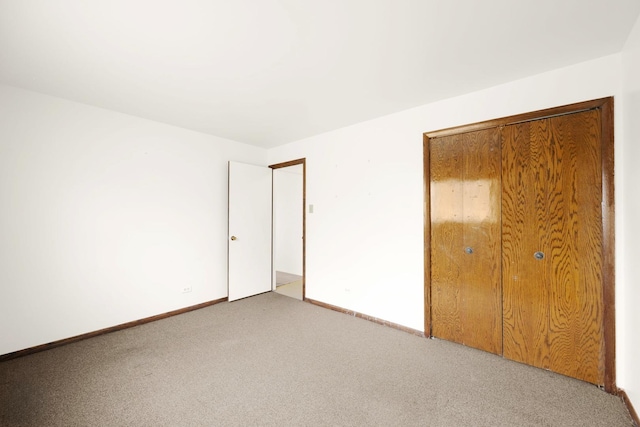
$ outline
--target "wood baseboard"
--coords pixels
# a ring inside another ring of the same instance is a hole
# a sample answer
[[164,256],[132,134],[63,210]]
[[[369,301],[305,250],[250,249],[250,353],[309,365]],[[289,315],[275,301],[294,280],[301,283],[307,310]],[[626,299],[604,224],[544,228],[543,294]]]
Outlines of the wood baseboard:
[[626,406],[635,424],[635,426],[640,426],[640,418],[638,417],[638,413],[635,410],[628,396],[624,390],[622,389],[617,389],[617,394],[622,400]]
[[25,356],[82,340],[118,331],[140,325],[196,310],[217,304],[222,302],[227,301],[227,297],[222,298],[195,305],[149,317],[125,323],[111,327],[52,342],[5,354],[0,356],[0,362],[9,360]]
[[386,326],[406,332],[415,335],[422,337],[426,337],[425,336],[424,332],[401,325],[381,319],[371,316],[337,306],[315,300],[306,297],[304,301],[321,307],[366,320],[382,325]]

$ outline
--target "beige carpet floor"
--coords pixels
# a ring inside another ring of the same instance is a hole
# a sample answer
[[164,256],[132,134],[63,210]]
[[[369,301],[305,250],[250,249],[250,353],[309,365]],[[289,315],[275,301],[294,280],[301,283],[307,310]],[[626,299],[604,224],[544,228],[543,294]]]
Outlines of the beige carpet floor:
[[621,401],[591,385],[449,342],[429,340],[270,292],[231,303],[224,303],[163,320],[0,363],[0,426],[13,426],[510,426],[632,426],[632,422]]

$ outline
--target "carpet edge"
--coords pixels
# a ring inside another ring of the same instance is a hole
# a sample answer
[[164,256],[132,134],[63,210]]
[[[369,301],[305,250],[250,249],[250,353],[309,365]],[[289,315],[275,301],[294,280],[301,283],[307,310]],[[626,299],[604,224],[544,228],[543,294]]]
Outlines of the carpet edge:
[[174,316],[214,305],[228,300],[227,296],[222,298],[171,311],[148,317],[124,323],[110,327],[47,343],[32,347],[0,355],[0,362],[6,361],[51,349],[90,338],[126,329]]
[[621,399],[627,408],[632,419],[636,426],[640,426],[640,419],[637,412],[636,412],[634,407],[627,394],[623,389],[617,388],[617,394]]
[[330,304],[309,298],[305,298],[304,301],[317,306],[335,311],[362,319],[405,332],[422,337],[426,337],[423,331],[418,330],[372,316]]

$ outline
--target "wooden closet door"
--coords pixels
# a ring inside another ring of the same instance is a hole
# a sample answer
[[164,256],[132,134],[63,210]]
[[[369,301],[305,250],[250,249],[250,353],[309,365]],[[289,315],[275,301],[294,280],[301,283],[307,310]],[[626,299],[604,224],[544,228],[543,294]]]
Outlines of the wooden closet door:
[[432,336],[441,338],[498,354],[502,352],[502,315],[500,281],[500,174],[500,131],[497,128],[432,139],[430,143],[430,198],[431,244],[431,294]]
[[502,211],[503,256],[502,260],[504,357],[597,384],[604,384],[603,350],[602,256],[602,195],[600,118],[598,109],[506,126],[503,130]]

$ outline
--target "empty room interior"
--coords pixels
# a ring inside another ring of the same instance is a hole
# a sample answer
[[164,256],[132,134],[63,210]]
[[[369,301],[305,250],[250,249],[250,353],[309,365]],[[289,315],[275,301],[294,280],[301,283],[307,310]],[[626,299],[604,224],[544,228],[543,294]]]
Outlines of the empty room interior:
[[[179,425],[255,425],[589,425],[636,425],[640,406],[640,231],[639,167],[640,155],[640,3],[636,0],[408,1],[212,0],[107,2],[0,0],[0,425]],[[550,398],[577,390],[590,397],[563,402]],[[614,408],[615,422],[599,421],[600,404]],[[171,356],[154,343],[162,337],[174,348]],[[234,374],[216,386],[215,371]],[[405,386],[385,374],[391,372],[411,382]],[[464,391],[454,391],[452,383],[469,380]]]

